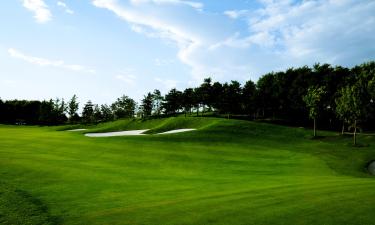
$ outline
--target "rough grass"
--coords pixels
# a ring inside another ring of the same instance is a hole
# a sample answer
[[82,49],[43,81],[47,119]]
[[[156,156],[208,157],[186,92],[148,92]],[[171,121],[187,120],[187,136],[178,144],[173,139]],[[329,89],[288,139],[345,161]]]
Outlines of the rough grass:
[[352,138],[329,132],[319,132],[325,137],[312,141],[310,130],[243,121],[208,118],[186,118],[180,117],[156,120],[122,120],[91,127],[88,132],[96,132],[141,129],[150,129],[150,133],[183,128],[197,128],[197,131],[177,134],[102,138],[87,138],[81,133],[58,131],[54,128],[0,126],[0,203],[0,221],[5,224],[174,224],[357,224],[375,224],[375,179],[366,173],[366,164],[375,158],[375,136],[359,135],[359,141],[369,147],[355,148],[348,144]]

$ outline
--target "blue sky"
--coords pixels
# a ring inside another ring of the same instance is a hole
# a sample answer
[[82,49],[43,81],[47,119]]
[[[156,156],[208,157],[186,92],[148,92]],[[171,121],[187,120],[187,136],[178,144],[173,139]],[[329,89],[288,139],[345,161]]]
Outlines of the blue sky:
[[46,99],[60,97],[67,99],[76,93],[82,103],[90,99],[97,103],[111,103],[118,97],[124,94],[138,100],[148,91],[159,89],[164,93],[174,87],[181,89],[199,84],[205,77],[212,77],[214,81],[223,81],[238,80],[242,82],[250,79],[256,81],[264,73],[305,65],[312,65],[317,62],[349,66],[375,59],[375,0],[281,0],[277,1],[269,0],[80,0],[12,0],[0,2],[0,98],[5,99]]

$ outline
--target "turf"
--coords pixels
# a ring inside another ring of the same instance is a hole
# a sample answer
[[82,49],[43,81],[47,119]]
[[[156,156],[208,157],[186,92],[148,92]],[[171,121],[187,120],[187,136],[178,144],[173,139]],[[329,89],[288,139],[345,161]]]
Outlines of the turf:
[[197,128],[197,131],[177,134],[102,138],[87,138],[80,132],[65,132],[62,127],[47,127],[0,126],[0,223],[7,224],[172,224],[310,224],[375,224],[375,179],[367,173],[365,166],[370,161],[375,159],[375,136],[360,134],[358,139],[365,147],[358,148],[350,145],[351,137],[343,137],[331,132],[320,132],[323,138],[311,140],[311,130],[244,121],[209,118],[173,118],[141,121],[137,120],[122,120],[90,127],[87,132],[96,132],[137,129],[150,129],[149,133],[182,128]]

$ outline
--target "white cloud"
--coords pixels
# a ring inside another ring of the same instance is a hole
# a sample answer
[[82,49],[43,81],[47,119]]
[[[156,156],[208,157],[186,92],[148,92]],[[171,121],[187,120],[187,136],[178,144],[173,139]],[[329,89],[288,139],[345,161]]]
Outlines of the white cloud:
[[52,15],[46,3],[42,0],[23,0],[23,6],[34,13],[34,17],[38,23],[44,23],[50,21],[52,17]]
[[232,19],[236,19],[247,14],[248,12],[248,10],[227,10],[229,11],[224,11],[224,15],[225,15]]
[[42,58],[27,55],[15,49],[11,48],[8,51],[9,55],[14,58],[22,60],[35,65],[53,67],[65,69],[78,72],[95,73],[95,70],[87,68],[84,66],[76,64],[67,64],[62,60],[53,60]]
[[[295,62],[308,63],[314,62],[345,63],[349,61],[346,57],[350,55],[352,63],[357,60],[361,61],[366,59],[365,53],[375,40],[375,2],[367,0],[362,1],[346,0],[335,0],[325,1],[321,0],[319,1],[305,1],[294,3],[291,1],[265,1],[264,8],[258,11],[258,15],[250,19],[249,28],[252,32],[252,38],[253,36],[260,46],[262,41],[266,42],[272,51],[280,53],[285,57],[295,60]],[[356,54],[363,54],[361,58],[357,58]]]
[[130,86],[135,86],[136,84],[136,76],[132,74],[129,74],[121,73],[115,77],[117,79],[121,81]]
[[[169,17],[165,16],[166,12],[154,7],[137,7],[143,4],[163,4],[176,2],[172,0],[132,0],[132,4],[125,6],[114,0],[92,0],[93,4],[97,7],[109,10],[130,24],[133,31],[154,38],[159,38],[175,44],[177,48],[177,58],[183,63],[191,68],[193,81],[201,81],[203,77],[211,76],[217,80],[240,79],[251,78],[255,81],[261,74],[274,70],[286,69],[291,66],[311,65],[316,62],[349,65],[357,64],[374,57],[375,48],[373,44],[375,40],[375,2],[370,0],[359,1],[351,0],[327,0],[305,1],[282,0],[278,1],[268,0],[261,0],[262,6],[256,10],[249,9],[225,11],[224,15],[202,14],[192,10],[181,13],[181,15],[189,14],[190,20],[180,20],[179,13],[174,13]],[[243,18],[233,23],[232,19]],[[247,30],[242,27],[247,26]]]
[[203,10],[204,4],[200,2],[189,1],[179,0],[130,0],[133,5],[138,5],[146,3],[152,3],[160,5],[163,4],[183,5],[189,6],[199,11]]
[[174,60],[172,59],[161,59],[157,58],[154,60],[154,64],[159,67],[163,66],[167,66],[173,64],[174,62]]
[[190,56],[194,51],[196,49],[202,46],[202,41],[199,36],[187,31],[187,30],[180,26],[175,25],[159,18],[148,15],[143,14],[137,11],[126,8],[118,4],[116,0],[93,0],[92,2],[94,6],[112,11],[114,13],[122,19],[130,23],[132,30],[138,33],[142,33],[150,37],[157,37],[162,39],[171,41],[177,44],[179,50],[177,55],[180,60],[184,63],[192,67],[194,70],[193,74],[197,77],[200,77],[196,79],[201,79],[200,75],[196,74],[201,72],[201,70],[197,68],[202,66],[199,63],[193,60],[191,60]]
[[65,2],[59,1],[58,0],[57,5],[62,8],[63,8],[66,13],[70,14],[74,14],[74,11],[69,8]]

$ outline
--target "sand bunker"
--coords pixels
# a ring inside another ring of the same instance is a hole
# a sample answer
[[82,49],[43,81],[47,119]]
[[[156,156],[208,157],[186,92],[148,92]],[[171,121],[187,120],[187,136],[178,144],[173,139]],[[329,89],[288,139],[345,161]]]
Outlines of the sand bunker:
[[159,134],[169,134],[178,133],[192,131],[197,130],[195,129],[178,129],[174,130],[171,130],[166,132],[158,133]]
[[89,133],[85,134],[85,136],[90,137],[107,137],[124,136],[132,136],[141,135],[145,135],[144,132],[149,131],[147,130],[133,130],[129,131],[124,131],[116,132],[98,133]]
[[375,175],[375,161],[373,161],[369,163],[368,166],[368,170],[370,174]]
[[[107,137],[124,136],[130,136],[145,135],[147,135],[143,133],[149,130],[131,130],[129,131],[110,132],[104,133],[86,133],[85,136],[90,137]],[[185,132],[196,130],[197,129],[178,129],[176,130],[172,130],[160,133],[157,134],[169,134]],[[79,129],[81,130],[86,130],[84,129]],[[78,131],[78,129],[76,130],[73,131]],[[74,130],[70,130],[72,131]]]
[[74,129],[72,130],[66,130],[69,132],[75,132],[84,131],[88,129]]

